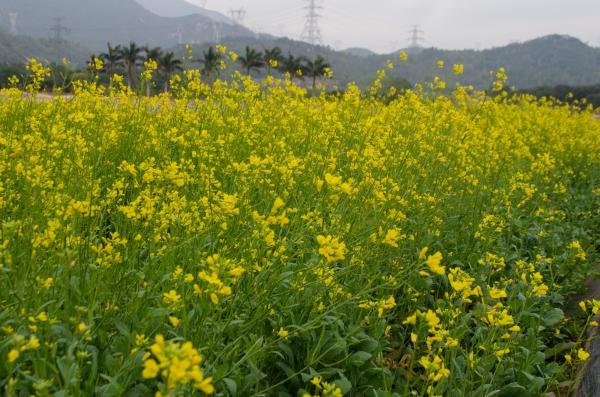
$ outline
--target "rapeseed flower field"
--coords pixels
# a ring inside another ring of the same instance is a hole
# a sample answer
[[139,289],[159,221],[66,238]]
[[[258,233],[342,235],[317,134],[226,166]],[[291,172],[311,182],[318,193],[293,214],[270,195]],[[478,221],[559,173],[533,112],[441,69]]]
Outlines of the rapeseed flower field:
[[[600,310],[600,301],[583,300],[568,317],[564,314],[598,259],[600,228],[600,124],[589,109],[507,94],[503,69],[491,77],[494,96],[439,80],[398,95],[381,90],[382,69],[370,90],[363,92],[351,84],[342,94],[311,93],[288,80],[268,77],[260,83],[236,73],[229,81],[204,82],[199,71],[189,70],[171,80],[172,93],[150,97],[133,93],[117,75],[108,88],[91,82],[77,84],[75,96],[40,100],[34,96],[48,72],[40,63],[32,62],[33,77],[24,88],[2,90],[0,103],[0,387],[7,396],[148,396],[211,395],[226,396],[501,396],[569,392],[578,369],[589,357],[583,338]],[[141,79],[149,82],[155,66],[148,64]],[[449,66],[458,75],[463,65]]]

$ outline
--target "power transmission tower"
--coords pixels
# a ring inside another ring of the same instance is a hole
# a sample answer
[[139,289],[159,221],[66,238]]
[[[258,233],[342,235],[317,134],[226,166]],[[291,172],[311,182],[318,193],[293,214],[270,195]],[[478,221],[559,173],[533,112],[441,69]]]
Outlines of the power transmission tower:
[[419,25],[414,25],[410,31],[409,32],[409,48],[412,49],[420,49],[422,48],[422,44],[424,40],[424,31],[420,29]]
[[244,8],[239,8],[241,9],[230,9],[228,13],[234,21],[243,26],[243,22],[246,16],[247,12]]
[[219,44],[221,40],[221,34],[219,26],[217,25],[215,21],[212,21],[214,43]]
[[18,34],[17,23],[18,13],[16,12],[11,12],[8,14],[10,25],[10,33],[14,35],[16,35]]
[[322,7],[317,4],[317,0],[303,0],[308,4],[305,8],[307,11],[305,24],[303,33],[302,38],[311,44],[314,45],[322,44],[322,38],[321,31],[319,25],[319,20],[321,16],[318,12]]
[[183,45],[184,42],[183,37],[183,31],[181,27],[178,27],[176,31],[172,33],[171,33],[170,37],[172,38],[176,38],[177,40],[178,45]]
[[51,30],[50,31],[54,33],[54,35],[53,39],[56,44],[61,44],[63,41],[63,33],[68,33],[69,29],[62,25],[63,17],[56,17],[58,18],[54,18],[55,23],[53,27],[49,29]]

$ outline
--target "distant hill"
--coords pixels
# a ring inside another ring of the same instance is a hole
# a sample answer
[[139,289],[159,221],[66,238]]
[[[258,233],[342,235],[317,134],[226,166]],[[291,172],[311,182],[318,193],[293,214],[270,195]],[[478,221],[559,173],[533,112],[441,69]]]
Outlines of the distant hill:
[[[404,63],[398,61],[398,52],[385,55],[366,55],[362,52],[358,55],[353,51],[335,51],[329,47],[313,46],[303,42],[280,38],[274,38],[262,35],[258,38],[241,38],[224,41],[231,47],[241,52],[246,45],[260,48],[279,46],[285,54],[290,53],[312,57],[322,55],[332,66],[336,78],[342,86],[353,80],[363,87],[369,84],[378,69],[385,66],[386,60],[390,59],[398,66],[390,73],[407,79],[413,83],[433,80],[435,76],[450,78],[466,85],[473,85],[478,88],[488,88],[492,79],[488,72],[504,66],[509,76],[508,84],[524,89],[542,86],[566,85],[573,86],[593,85],[600,83],[600,48],[591,47],[573,37],[558,35],[552,35],[516,44],[484,50],[443,50],[432,48],[411,52],[408,62]],[[464,64],[465,75],[458,77],[452,76],[452,63]],[[439,70],[436,65],[438,60],[445,60],[446,66],[444,70]]]
[[41,39],[24,36],[14,36],[0,29],[0,64],[25,64],[29,58],[35,57],[42,61],[49,63],[58,63],[64,57],[76,64],[83,64],[86,60],[89,54],[89,50],[79,46],[66,42],[64,42],[57,46],[52,40],[46,39]]
[[433,49],[426,49],[416,54],[411,54],[409,62],[400,66],[399,72],[413,81],[431,80],[434,75],[443,74],[435,68],[436,61],[442,59],[448,64],[446,75],[450,74],[452,63],[464,63],[466,73],[460,78],[461,82],[484,88],[490,80],[489,71],[504,67],[509,77],[508,84],[523,88],[560,85],[582,86],[600,83],[600,48],[591,47],[574,37],[559,35],[550,35],[533,40],[485,50],[466,50],[456,51]]
[[[52,35],[51,29],[55,22],[54,18],[63,18],[61,24],[69,30],[62,32],[63,37],[93,51],[97,51],[104,48],[107,42],[116,43],[125,43],[132,40],[142,44],[167,47],[182,42],[186,43],[216,41],[227,38],[253,35],[251,31],[234,23],[218,13],[206,12],[177,17],[168,17],[160,16],[148,10],[134,0],[0,0],[0,26],[9,29],[8,13],[18,13],[16,28],[18,33],[46,39]],[[169,0],[168,4],[185,6],[183,0]],[[204,10],[190,5],[195,10]]]
[[376,53],[368,49],[364,48],[356,47],[352,47],[354,48],[348,48],[340,51],[340,52],[358,56],[365,57],[376,55]]
[[184,0],[134,0],[148,10],[160,16],[167,17],[180,17],[198,14],[209,18],[213,20],[231,25],[235,25],[235,21],[224,15],[215,11],[210,10],[191,4]]

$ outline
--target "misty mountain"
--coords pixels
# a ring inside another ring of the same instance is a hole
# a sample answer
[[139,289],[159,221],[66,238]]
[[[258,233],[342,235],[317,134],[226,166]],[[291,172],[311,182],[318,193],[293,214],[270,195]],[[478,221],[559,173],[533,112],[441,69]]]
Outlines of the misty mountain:
[[[426,49],[416,54],[412,54],[408,62],[399,66],[398,72],[412,81],[430,81],[435,75],[450,76],[453,63],[464,63],[465,74],[458,79],[462,83],[484,88],[488,86],[490,81],[489,71],[504,67],[509,77],[508,84],[521,88],[530,88],[540,86],[552,86],[562,84],[573,86],[593,85],[600,82],[600,48],[591,47],[574,37],[559,35],[550,35],[533,40],[485,50],[450,50]],[[444,60],[447,66],[444,72],[438,71],[435,65],[438,59]],[[395,53],[393,58],[398,59]]]
[[215,21],[233,25],[236,23],[228,17],[220,13],[191,4],[184,0],[134,0],[148,10],[162,17],[180,17],[198,14],[209,18]]
[[349,48],[339,51],[341,52],[363,57],[366,57],[376,55],[376,53],[366,48],[356,47],[351,47],[353,48]]
[[68,59],[76,65],[83,65],[89,55],[89,50],[80,46],[67,42],[56,43],[49,39],[43,38],[34,38],[26,36],[14,36],[5,31],[0,28],[0,64],[18,65],[27,63],[30,58],[36,58],[41,61],[48,63],[58,63],[63,57]]
[[[158,15],[148,10],[134,0],[0,0],[0,27],[7,30],[15,28],[18,34],[41,38],[53,37],[60,29],[60,37],[95,51],[103,49],[107,42],[116,43],[125,43],[130,41],[157,46],[167,47],[183,43],[196,43],[220,41],[227,38],[248,36],[253,32],[237,24],[232,24],[230,20],[218,13],[204,12],[202,8],[191,6],[190,10],[197,12],[192,14],[178,17],[167,17]],[[169,0],[168,4],[172,4],[183,13],[184,0]],[[16,15],[16,24],[11,26],[9,14]],[[149,4],[153,0],[140,0]],[[59,25],[55,18],[61,18]]]

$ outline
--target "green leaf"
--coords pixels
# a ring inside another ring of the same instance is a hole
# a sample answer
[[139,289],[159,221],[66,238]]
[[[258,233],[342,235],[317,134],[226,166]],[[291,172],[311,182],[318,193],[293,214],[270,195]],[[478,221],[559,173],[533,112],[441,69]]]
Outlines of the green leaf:
[[224,378],[222,381],[224,382],[227,388],[231,395],[237,395],[237,385],[235,381],[233,379],[229,378]]
[[349,357],[349,361],[351,365],[359,367],[372,358],[372,354],[369,353],[364,351],[359,351],[354,353]]
[[558,308],[555,308],[545,312],[542,317],[542,320],[546,326],[550,327],[555,325],[559,323],[563,318],[564,314],[562,310]]
[[349,393],[352,388],[352,384],[351,383],[346,377],[342,375],[341,377],[333,382],[337,386],[339,387],[344,395],[348,393]]

